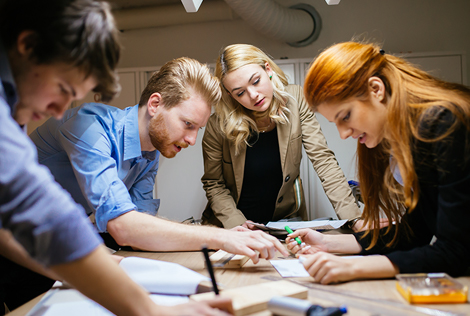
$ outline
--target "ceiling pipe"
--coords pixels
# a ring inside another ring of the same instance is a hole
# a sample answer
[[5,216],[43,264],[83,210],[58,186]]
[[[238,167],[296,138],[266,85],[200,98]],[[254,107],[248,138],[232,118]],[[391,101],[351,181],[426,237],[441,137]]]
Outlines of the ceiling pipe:
[[117,26],[122,31],[159,27],[173,26],[196,23],[211,22],[233,20],[237,18],[232,10],[222,1],[205,2],[200,8],[197,13],[186,13],[181,4],[175,5],[156,6],[127,9],[113,11]]
[[137,29],[172,26],[187,24],[209,22],[234,20],[241,17],[253,28],[259,32],[274,39],[286,42],[291,46],[300,47],[308,45],[317,39],[321,29],[321,17],[312,6],[305,4],[300,4],[287,8],[280,5],[273,0],[223,0],[226,2],[218,1],[206,1],[199,9],[198,13],[187,13],[183,10],[181,5],[172,5],[148,7],[113,11],[118,28],[123,31]]
[[224,0],[236,13],[252,27],[261,33],[272,38],[286,42],[292,46],[299,47],[308,45],[317,39],[321,30],[321,18],[317,11],[311,6],[307,4],[300,4],[287,8],[282,6],[273,0]]

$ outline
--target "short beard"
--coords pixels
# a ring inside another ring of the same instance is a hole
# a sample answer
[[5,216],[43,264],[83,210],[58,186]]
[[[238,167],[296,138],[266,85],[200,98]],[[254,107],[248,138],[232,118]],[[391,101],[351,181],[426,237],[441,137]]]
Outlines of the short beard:
[[168,130],[166,126],[162,115],[157,113],[157,116],[152,118],[149,123],[149,134],[150,140],[152,144],[163,156],[167,158],[172,158],[176,156],[176,152],[169,149],[168,148],[171,144]]

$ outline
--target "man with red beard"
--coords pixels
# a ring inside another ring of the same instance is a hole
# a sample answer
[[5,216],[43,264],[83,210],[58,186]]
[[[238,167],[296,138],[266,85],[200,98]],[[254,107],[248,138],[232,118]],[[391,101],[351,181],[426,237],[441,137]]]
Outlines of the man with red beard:
[[75,201],[83,205],[88,215],[94,213],[96,225],[109,247],[117,249],[123,246],[130,246],[136,249],[155,251],[199,250],[204,244],[213,249],[223,249],[231,253],[247,255],[256,263],[259,258],[273,258],[277,249],[287,256],[286,251],[276,238],[259,231],[230,231],[212,227],[190,226],[168,221],[155,216],[159,206],[159,200],[153,199],[153,189],[158,168],[159,154],[170,159],[183,149],[195,144],[198,130],[206,125],[213,106],[219,101],[221,94],[217,79],[211,75],[208,67],[191,58],[179,58],[166,63],[149,81],[141,96],[139,104],[123,110],[102,104],[90,103],[68,110],[60,121],[49,120],[30,135],[38,150],[39,162],[47,166],[60,184],[69,191]]

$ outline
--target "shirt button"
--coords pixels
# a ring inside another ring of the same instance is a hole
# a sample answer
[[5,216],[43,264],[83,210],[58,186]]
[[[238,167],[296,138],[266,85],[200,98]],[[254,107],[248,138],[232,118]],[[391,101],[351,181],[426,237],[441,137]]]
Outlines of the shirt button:
[[290,176],[288,176],[290,175],[286,176],[285,181],[286,182],[288,182],[290,180]]
[[278,199],[278,203],[281,203],[283,201],[283,197],[282,196]]

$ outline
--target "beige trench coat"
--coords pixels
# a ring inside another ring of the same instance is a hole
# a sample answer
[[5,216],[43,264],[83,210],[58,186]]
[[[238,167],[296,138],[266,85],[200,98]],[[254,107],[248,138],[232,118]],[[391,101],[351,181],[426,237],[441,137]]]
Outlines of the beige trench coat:
[[[299,176],[303,145],[310,160],[321,181],[324,189],[337,214],[340,219],[353,219],[361,215],[345,177],[333,153],[327,146],[326,141],[314,113],[309,110],[303,96],[302,87],[295,85],[290,85],[285,89],[297,102],[290,100],[287,105],[290,111],[287,116],[290,121],[286,124],[277,124],[277,129],[283,176],[283,184],[278,194],[276,205],[272,220],[276,221],[285,218],[300,216],[307,221],[306,207],[301,186],[296,180]],[[203,224],[210,224],[226,228],[231,228],[242,224],[247,220],[242,212],[236,208],[242,190],[246,149],[244,145],[239,154],[235,156],[235,151],[219,127],[217,114],[213,114],[208,121],[202,143],[205,173],[201,179],[208,200],[208,204],[202,216]]]

